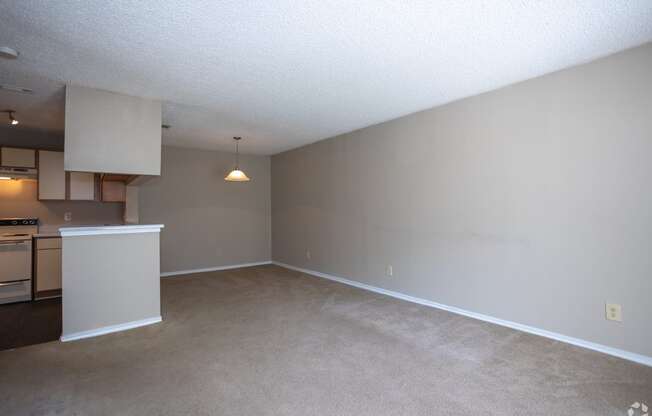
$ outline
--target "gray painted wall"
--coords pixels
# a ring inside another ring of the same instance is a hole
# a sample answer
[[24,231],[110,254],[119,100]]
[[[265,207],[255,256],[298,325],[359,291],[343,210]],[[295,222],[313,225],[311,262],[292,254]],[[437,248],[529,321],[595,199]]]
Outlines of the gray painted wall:
[[[652,45],[648,44],[601,60],[319,142],[272,157],[273,260],[339,276],[480,313],[643,354],[652,356],[652,300],[652,194],[650,190],[652,171]],[[623,323],[605,320],[605,301],[623,304]],[[385,266],[393,265],[394,277],[385,277]],[[306,259],[305,250],[311,250],[311,260]]]
[[224,182],[223,178],[233,166],[234,155],[229,153],[175,148],[164,146],[162,153],[162,175],[139,187],[139,219],[141,223],[164,223],[165,228],[161,235],[161,271],[166,272],[233,265],[254,262],[269,261],[271,257],[271,247],[270,157],[240,156],[240,166],[252,180],[245,183]]

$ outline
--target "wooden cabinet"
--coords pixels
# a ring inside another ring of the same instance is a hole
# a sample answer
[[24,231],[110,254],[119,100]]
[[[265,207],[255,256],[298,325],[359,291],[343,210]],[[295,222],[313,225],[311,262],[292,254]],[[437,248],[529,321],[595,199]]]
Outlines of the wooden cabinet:
[[57,296],[61,295],[62,280],[61,263],[61,238],[51,238],[35,238],[36,244],[34,273],[34,299],[40,299]]
[[38,150],[38,200],[66,200],[66,175],[64,169],[64,156],[63,152],[47,151]]
[[65,172],[64,167],[64,152],[38,150],[38,200],[71,200],[90,201],[97,200],[97,184],[95,173],[80,172]]
[[95,190],[96,186],[95,175],[94,173],[80,172],[69,172],[69,200],[88,200],[90,201],[95,200]]
[[102,181],[102,202],[125,202],[126,194],[126,185],[124,182],[116,181]]
[[25,149],[6,147],[2,147],[0,150],[0,165],[4,167],[36,168],[36,151],[32,149]]
[[104,202],[125,202],[126,200],[127,184],[136,179],[136,176],[130,175],[106,174],[100,175],[101,189],[101,200]]
[[0,151],[3,165],[10,167],[37,167],[38,173],[38,200],[45,201],[63,200],[80,201],[127,202],[127,185],[141,181],[144,177],[136,175],[81,172],[71,172],[65,171],[65,152],[11,148],[2,147]]

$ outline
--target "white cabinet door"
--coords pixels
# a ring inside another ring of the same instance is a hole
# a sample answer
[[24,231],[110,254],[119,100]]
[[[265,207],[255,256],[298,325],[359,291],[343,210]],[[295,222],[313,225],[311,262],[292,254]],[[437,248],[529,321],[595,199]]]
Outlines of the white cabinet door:
[[66,194],[66,180],[64,168],[64,152],[45,151],[39,150],[38,175],[38,200],[65,200]]
[[23,149],[17,148],[3,147],[0,149],[1,165],[5,167],[13,167],[36,168],[36,151],[32,149]]
[[61,289],[61,249],[46,249],[44,250],[37,250],[36,285],[36,292]]
[[70,190],[69,199],[72,200],[95,200],[95,173],[77,172],[69,172],[69,192]]

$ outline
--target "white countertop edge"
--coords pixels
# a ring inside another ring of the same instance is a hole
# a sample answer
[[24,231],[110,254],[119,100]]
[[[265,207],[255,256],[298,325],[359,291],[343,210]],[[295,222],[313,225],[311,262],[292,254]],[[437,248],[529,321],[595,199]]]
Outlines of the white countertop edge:
[[83,236],[98,235],[126,234],[149,233],[158,233],[165,226],[162,224],[144,224],[142,225],[124,225],[102,226],[76,227],[68,227],[60,228],[59,230],[61,237]]

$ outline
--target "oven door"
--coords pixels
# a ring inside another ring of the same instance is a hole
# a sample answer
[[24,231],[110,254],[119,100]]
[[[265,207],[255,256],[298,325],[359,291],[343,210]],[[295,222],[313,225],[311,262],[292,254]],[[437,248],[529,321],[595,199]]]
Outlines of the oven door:
[[32,274],[32,259],[31,240],[0,240],[0,283],[4,283],[28,280],[31,280]]

